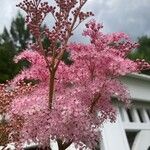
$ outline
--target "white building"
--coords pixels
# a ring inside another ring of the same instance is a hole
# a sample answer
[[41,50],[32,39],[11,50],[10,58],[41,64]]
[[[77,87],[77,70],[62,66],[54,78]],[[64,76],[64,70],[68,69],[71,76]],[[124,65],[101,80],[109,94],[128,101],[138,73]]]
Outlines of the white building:
[[121,80],[125,83],[129,90],[131,95],[132,102],[132,106],[130,109],[126,109],[117,103],[116,106],[118,110],[118,115],[116,123],[112,124],[113,123],[108,123],[104,126],[103,133],[103,139],[102,150],[150,150],[150,76],[134,74],[131,75],[123,78]]

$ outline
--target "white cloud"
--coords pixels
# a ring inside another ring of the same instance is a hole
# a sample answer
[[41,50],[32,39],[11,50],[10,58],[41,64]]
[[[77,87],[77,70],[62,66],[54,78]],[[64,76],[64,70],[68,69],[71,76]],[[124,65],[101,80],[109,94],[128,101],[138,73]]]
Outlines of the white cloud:
[[0,0],[0,32],[2,32],[4,26],[9,27],[10,24],[13,17],[15,17],[16,14],[18,10],[18,8],[16,8],[16,4],[21,0]]
[[98,0],[101,2],[101,6],[100,4],[98,9],[98,7],[96,8],[95,6],[96,17],[98,20],[104,23],[105,30],[108,32],[117,31],[121,31],[125,32],[129,34],[134,38],[144,34],[146,34],[150,35],[150,26],[149,28],[150,20],[150,12],[149,14],[150,5],[149,0],[106,0]]
[[[89,0],[86,5],[84,9],[89,10],[87,11],[92,10],[95,14],[96,19],[104,24],[104,31],[107,32],[121,31],[125,32],[129,34],[134,38],[145,34],[150,35],[150,12],[149,14],[150,5],[149,0],[98,0]],[[5,25],[8,27],[12,19],[13,16],[14,18],[18,9],[14,6],[21,0],[0,0],[0,33]],[[78,31],[78,32],[82,30],[83,28],[83,24]]]

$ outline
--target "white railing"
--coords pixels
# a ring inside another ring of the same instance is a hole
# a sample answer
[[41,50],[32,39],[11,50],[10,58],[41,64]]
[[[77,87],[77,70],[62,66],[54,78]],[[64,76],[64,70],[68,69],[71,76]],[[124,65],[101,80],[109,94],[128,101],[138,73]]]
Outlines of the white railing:
[[145,104],[145,106],[143,103],[136,105],[130,108],[131,109],[126,109],[122,107],[119,107],[119,111],[123,125],[125,130],[138,130],[142,129],[140,130],[149,129],[150,131],[150,103]]
[[[126,133],[128,141],[128,144],[131,150],[148,150],[149,147],[150,149],[150,103],[145,103],[147,104],[141,103],[137,103],[139,104],[134,104],[130,109],[126,109],[123,107],[119,107],[119,112],[122,123],[124,130],[125,134]],[[134,135],[134,137],[132,136],[130,135]]]

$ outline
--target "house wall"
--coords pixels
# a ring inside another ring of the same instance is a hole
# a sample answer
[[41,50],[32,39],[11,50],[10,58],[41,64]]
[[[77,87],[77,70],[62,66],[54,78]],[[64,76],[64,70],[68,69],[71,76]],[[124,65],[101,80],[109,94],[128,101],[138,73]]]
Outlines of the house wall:
[[[129,90],[133,104],[131,108],[131,110],[127,111],[127,109],[123,108],[121,108],[124,112],[122,112],[123,114],[120,113],[120,109],[119,105],[117,108],[118,112],[117,120],[116,123],[106,123],[102,131],[103,139],[102,145],[101,146],[101,150],[148,150],[148,145],[145,145],[144,146],[144,142],[150,146],[150,138],[146,138],[150,136],[150,116],[148,116],[147,112],[148,110],[150,114],[150,77],[145,75],[141,75],[134,74],[127,76],[121,78],[120,80],[126,85]],[[127,132],[132,133],[136,133],[135,139],[133,141],[132,146],[129,146],[129,142],[128,142],[126,134]],[[141,122],[138,111],[136,110],[140,110],[141,116],[144,121],[145,122]],[[130,111],[132,118],[133,116],[133,122],[130,121],[128,117]],[[125,117],[125,121],[123,118],[121,117]],[[140,145],[140,143],[143,143],[143,144]],[[124,116],[120,116],[122,115],[126,115]]]
[[140,74],[142,75],[137,74],[133,74],[131,75],[122,77],[121,80],[127,87],[129,90],[130,95],[131,93],[131,98],[137,101],[141,101],[150,102],[150,76],[144,75]]

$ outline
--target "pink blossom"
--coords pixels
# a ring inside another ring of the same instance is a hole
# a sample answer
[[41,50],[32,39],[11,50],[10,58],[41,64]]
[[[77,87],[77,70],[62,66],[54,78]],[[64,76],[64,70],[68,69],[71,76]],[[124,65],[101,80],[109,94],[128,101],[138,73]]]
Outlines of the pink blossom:
[[[50,6],[46,3],[40,3],[40,1],[30,1],[26,0],[18,6],[22,8],[28,13],[27,22],[30,27],[31,32],[35,35],[38,47],[36,49],[26,50],[16,57],[15,60],[17,62],[22,59],[26,59],[31,63],[30,67],[23,70],[12,80],[11,84],[14,85],[21,84],[25,79],[29,79],[38,81],[35,86],[30,86],[30,90],[27,92],[21,92],[14,98],[13,98],[8,110],[13,122],[15,122],[18,118],[21,120],[19,126],[16,130],[19,134],[20,141],[23,142],[30,139],[44,145],[48,145],[49,139],[52,138],[59,142],[64,146],[73,143],[79,145],[83,148],[85,144],[86,147],[93,148],[100,135],[99,127],[108,120],[112,122],[115,121],[116,115],[116,111],[112,103],[112,97],[115,97],[127,106],[130,104],[128,89],[119,81],[119,77],[135,72],[139,72],[141,68],[145,69],[150,67],[150,65],[144,61],[133,61],[127,58],[127,54],[137,47],[137,44],[132,42],[130,38],[125,33],[119,33],[105,34],[101,31],[103,27],[102,25],[93,20],[86,24],[86,28],[82,34],[90,39],[90,43],[86,44],[78,43],[68,43],[69,39],[72,35],[73,30],[76,28],[75,23],[79,20],[79,25],[84,19],[93,14],[89,13],[83,13],[81,10],[82,6],[85,4],[86,0],[77,1],[77,0],[70,1],[66,0],[61,1],[57,0],[55,1],[60,9],[60,14],[54,7]],[[52,44],[47,51],[53,53],[50,55],[46,54],[41,43],[39,26],[44,18],[49,11],[56,18],[56,24],[52,30],[46,29],[44,33],[52,43]],[[71,59],[75,62],[70,66],[66,66],[61,60],[62,57],[66,48],[71,54]],[[66,20],[69,16],[72,12],[74,22],[70,19]],[[58,39],[61,43],[61,47],[57,48],[56,45]],[[38,17],[35,21],[36,11],[38,11]]]

